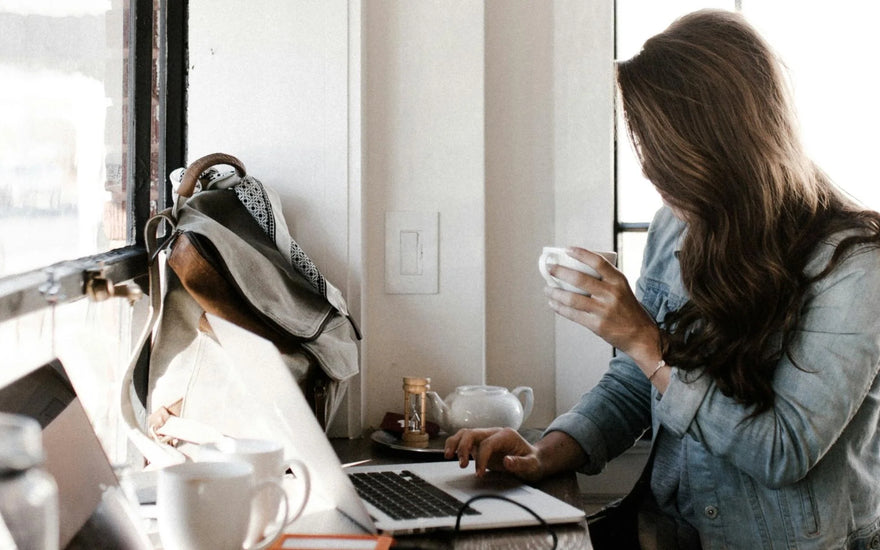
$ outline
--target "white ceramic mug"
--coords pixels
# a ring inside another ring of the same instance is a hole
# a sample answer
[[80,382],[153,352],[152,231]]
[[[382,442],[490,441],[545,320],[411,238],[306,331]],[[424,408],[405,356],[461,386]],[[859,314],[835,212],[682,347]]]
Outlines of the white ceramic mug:
[[[548,246],[543,248],[542,254],[539,259],[539,271],[549,286],[580,294],[588,295],[588,293],[582,289],[554,277],[548,272],[548,265],[559,265],[576,270],[599,279],[599,274],[591,267],[573,258],[567,254],[567,248],[563,247],[552,247]],[[605,251],[595,252],[603,257],[613,265],[616,265],[617,255],[615,252]]]
[[[285,516],[289,507],[286,494],[278,482],[255,483],[253,466],[245,462],[231,461],[227,462],[187,462],[163,468],[158,474],[157,497],[157,513],[159,533],[163,547],[167,550],[242,550],[247,534],[249,521],[257,499],[263,492],[272,491],[279,495],[275,501],[281,503]],[[279,525],[275,533],[256,546],[247,546],[248,550],[264,549],[274,542],[282,532],[283,525]]]
[[[280,442],[264,439],[241,439],[225,438],[219,441],[199,446],[198,461],[242,461],[253,465],[256,483],[271,481],[276,482],[284,481],[283,487],[287,490],[287,497],[290,508],[286,514],[280,516],[277,496],[265,491],[256,498],[256,505],[252,513],[245,544],[252,545],[267,536],[267,530],[274,531],[274,524],[280,523],[282,528],[296,520],[302,513],[309,498],[311,482],[309,474],[305,464],[298,460],[284,460],[284,446]],[[285,472],[289,467],[293,475],[285,476]],[[299,504],[293,507],[294,495]]]

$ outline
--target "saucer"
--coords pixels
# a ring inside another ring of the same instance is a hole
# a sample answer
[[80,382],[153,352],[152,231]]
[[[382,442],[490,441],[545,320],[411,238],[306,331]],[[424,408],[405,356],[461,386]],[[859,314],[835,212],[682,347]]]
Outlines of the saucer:
[[428,447],[424,448],[418,448],[405,445],[399,436],[385,430],[376,430],[371,435],[371,439],[375,442],[392,449],[420,453],[443,453],[446,438],[444,433],[429,440]]

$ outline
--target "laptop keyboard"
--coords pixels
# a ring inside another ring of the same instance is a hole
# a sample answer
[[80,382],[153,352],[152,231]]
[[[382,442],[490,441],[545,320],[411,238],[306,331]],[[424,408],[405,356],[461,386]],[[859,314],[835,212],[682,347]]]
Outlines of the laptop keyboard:
[[[362,498],[395,519],[412,519],[434,517],[456,516],[464,503],[409,471],[397,472],[362,472],[349,474],[358,493]],[[462,515],[473,515],[481,513],[468,506]]]

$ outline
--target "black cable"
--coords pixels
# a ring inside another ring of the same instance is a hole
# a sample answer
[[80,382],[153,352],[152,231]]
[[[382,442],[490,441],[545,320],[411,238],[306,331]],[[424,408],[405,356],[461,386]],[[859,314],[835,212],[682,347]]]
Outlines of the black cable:
[[459,509],[456,518],[455,526],[452,535],[457,536],[460,530],[460,525],[463,514],[468,508],[470,504],[478,500],[487,499],[496,499],[508,502],[521,508],[533,516],[539,523],[550,535],[552,539],[552,545],[551,550],[556,550],[558,543],[558,539],[557,535],[546,521],[530,508],[512,499],[499,495],[482,494],[469,498]]

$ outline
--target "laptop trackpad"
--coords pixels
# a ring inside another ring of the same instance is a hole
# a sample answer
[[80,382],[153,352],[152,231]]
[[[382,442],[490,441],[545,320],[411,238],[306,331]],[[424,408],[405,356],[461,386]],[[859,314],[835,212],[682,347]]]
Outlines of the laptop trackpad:
[[474,494],[478,493],[503,494],[508,497],[525,496],[530,493],[525,487],[523,482],[508,474],[489,471],[482,477],[478,477],[472,473],[451,479],[445,480],[445,485],[451,488]]

